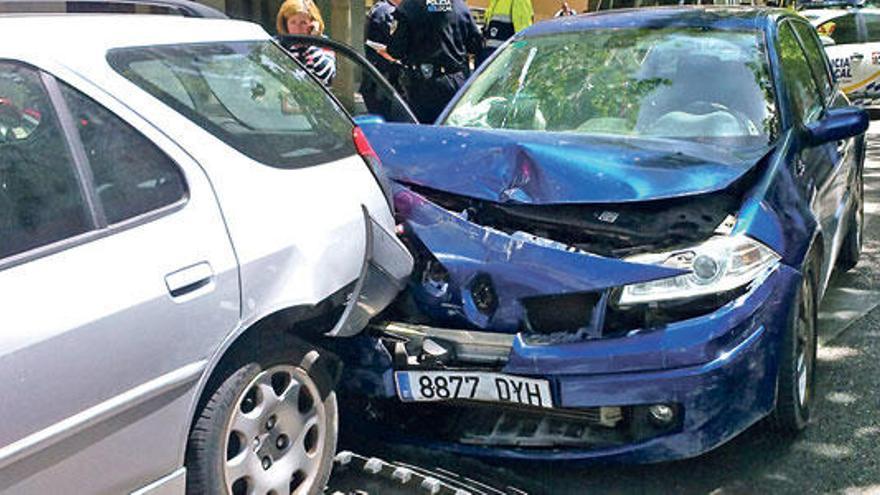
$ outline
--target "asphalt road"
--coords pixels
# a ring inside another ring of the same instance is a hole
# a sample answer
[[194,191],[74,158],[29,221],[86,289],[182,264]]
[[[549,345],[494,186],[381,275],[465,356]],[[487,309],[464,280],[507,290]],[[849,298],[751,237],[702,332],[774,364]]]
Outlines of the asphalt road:
[[866,213],[865,245],[860,263],[852,272],[834,276],[832,288],[821,310],[819,363],[817,391],[819,399],[812,423],[804,433],[794,440],[781,438],[763,424],[758,424],[722,447],[695,459],[648,466],[605,466],[593,467],[545,464],[511,464],[491,465],[472,459],[455,457],[422,449],[386,445],[352,446],[360,453],[423,466],[443,469],[536,494],[608,494],[679,493],[695,494],[808,493],[880,494],[880,308],[876,308],[880,300],[880,122],[875,122],[869,132],[869,149],[865,175]]

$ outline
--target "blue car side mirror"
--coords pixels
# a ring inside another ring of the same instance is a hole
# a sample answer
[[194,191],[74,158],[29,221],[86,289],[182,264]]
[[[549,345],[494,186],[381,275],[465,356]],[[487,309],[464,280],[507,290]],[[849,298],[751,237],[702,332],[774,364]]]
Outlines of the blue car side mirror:
[[870,120],[867,112],[861,108],[850,106],[841,108],[829,109],[822,119],[807,125],[808,138],[811,144],[817,145],[849,138],[862,134],[867,130]]
[[374,114],[364,114],[353,117],[354,122],[359,126],[374,124],[382,124],[386,123],[386,119],[383,116]]

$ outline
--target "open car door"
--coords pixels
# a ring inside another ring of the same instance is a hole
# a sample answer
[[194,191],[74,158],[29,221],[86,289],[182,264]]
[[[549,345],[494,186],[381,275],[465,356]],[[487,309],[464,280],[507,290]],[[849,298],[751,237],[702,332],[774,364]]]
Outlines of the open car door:
[[327,38],[297,35],[283,35],[275,38],[285,49],[295,46],[314,46],[334,53],[336,61],[336,73],[327,87],[359,125],[387,122],[418,124],[417,119],[395,88],[365,57],[350,46]]

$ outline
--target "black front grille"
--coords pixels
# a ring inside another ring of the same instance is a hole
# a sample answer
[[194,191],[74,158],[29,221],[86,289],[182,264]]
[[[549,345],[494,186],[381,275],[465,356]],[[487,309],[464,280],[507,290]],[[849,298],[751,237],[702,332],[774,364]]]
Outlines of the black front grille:
[[526,298],[521,300],[526,312],[526,324],[528,333],[549,334],[560,332],[575,332],[593,326],[594,314],[601,299],[601,292],[590,292]]
[[603,408],[551,409],[529,408],[499,404],[465,403],[405,404],[392,400],[384,404],[376,403],[370,406],[381,424],[392,425],[403,438],[459,443],[478,446],[525,449],[577,448],[590,450],[620,446],[679,431],[681,427],[680,420],[666,426],[657,426],[649,423],[646,406],[612,408],[614,413],[603,418]]
[[469,425],[460,432],[459,443],[476,445],[518,447],[555,447],[592,445],[598,447],[619,443],[620,434],[613,429],[599,426],[600,418],[599,407],[582,410],[578,416],[533,413],[511,410],[495,410],[489,409],[475,410],[470,416]]

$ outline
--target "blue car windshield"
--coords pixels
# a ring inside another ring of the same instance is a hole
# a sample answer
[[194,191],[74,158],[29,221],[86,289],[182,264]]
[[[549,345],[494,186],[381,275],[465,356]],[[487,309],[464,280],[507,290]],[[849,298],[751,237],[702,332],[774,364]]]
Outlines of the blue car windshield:
[[447,126],[620,135],[688,140],[748,147],[765,146],[774,139],[778,127],[773,89],[762,32],[754,31],[727,31],[677,27],[657,29],[613,29],[550,35],[514,41],[480,74],[456,103],[444,122]]

